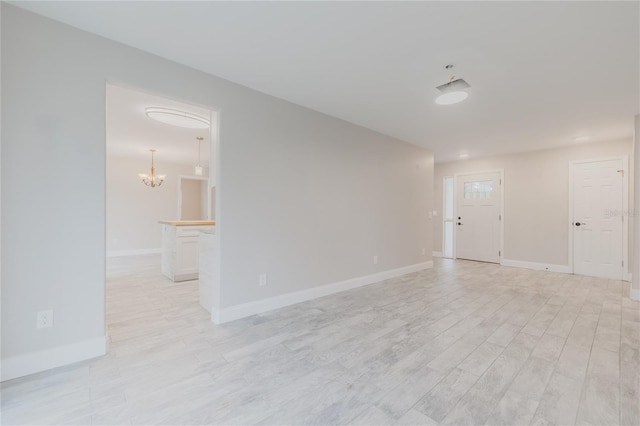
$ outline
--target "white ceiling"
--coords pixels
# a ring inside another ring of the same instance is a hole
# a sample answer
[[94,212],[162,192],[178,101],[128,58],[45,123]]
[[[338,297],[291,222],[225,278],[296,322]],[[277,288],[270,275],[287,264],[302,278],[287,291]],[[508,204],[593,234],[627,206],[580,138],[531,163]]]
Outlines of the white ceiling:
[[[141,92],[109,84],[107,88],[106,119],[106,130],[107,152],[108,156],[142,158],[150,160],[149,149],[156,149],[155,158],[158,163],[172,163],[190,165],[196,165],[198,158],[198,142],[196,137],[204,137],[201,146],[201,165],[208,166],[209,162],[209,141],[210,137],[208,129],[191,129],[179,127],[159,122],[146,116],[145,107],[164,107],[188,112],[208,118],[212,114],[209,110]],[[212,121],[215,127],[215,115]]]
[[[14,4],[63,22],[296,103],[432,149],[438,162],[453,159],[466,150],[471,157],[570,145],[577,136],[589,136],[591,142],[628,138],[632,136],[632,115],[639,113],[639,2],[181,2],[22,2]],[[433,102],[438,93],[435,87],[448,81],[451,74],[442,67],[448,63],[455,63],[454,74],[471,84],[469,99],[453,106],[438,106]]]

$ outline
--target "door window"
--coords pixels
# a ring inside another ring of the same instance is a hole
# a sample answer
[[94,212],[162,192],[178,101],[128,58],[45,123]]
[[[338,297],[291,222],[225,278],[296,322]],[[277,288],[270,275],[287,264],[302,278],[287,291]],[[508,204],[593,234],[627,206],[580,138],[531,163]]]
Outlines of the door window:
[[493,189],[493,181],[478,181],[474,182],[464,182],[464,199],[490,199]]

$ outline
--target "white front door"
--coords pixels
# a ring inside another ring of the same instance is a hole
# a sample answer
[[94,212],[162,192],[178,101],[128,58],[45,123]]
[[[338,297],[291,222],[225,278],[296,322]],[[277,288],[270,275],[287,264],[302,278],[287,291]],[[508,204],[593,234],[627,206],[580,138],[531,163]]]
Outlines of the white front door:
[[456,233],[455,246],[456,258],[498,263],[500,259],[500,226],[501,176],[499,172],[462,175],[456,176],[456,210],[454,223]]
[[574,274],[622,280],[623,266],[623,190],[624,168],[622,159],[574,163],[572,168],[573,178],[573,215],[572,219]]

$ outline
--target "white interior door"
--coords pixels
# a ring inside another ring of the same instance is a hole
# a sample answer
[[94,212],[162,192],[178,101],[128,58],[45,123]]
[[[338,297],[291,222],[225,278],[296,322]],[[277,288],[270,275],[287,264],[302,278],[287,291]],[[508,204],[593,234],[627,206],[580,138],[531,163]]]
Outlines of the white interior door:
[[454,224],[456,231],[455,246],[456,258],[498,263],[500,259],[500,228],[501,176],[500,172],[460,175],[456,177],[456,211]]
[[573,179],[573,250],[574,274],[622,280],[623,266],[623,189],[624,167],[621,159],[574,163],[572,167]]

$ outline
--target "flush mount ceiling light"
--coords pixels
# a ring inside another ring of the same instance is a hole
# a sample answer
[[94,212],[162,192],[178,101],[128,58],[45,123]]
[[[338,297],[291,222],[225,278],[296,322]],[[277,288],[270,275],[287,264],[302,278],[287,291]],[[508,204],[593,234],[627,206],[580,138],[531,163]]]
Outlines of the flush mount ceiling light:
[[589,137],[587,136],[578,136],[580,137],[575,137],[574,140],[576,142],[583,142],[589,140]]
[[[442,94],[436,98],[435,102],[440,105],[449,105],[461,102],[467,98],[469,94],[464,90],[471,86],[463,79],[457,79],[452,75],[449,82],[436,87]],[[448,65],[444,68],[448,70],[453,69],[453,65]]]
[[440,105],[449,105],[453,104],[458,103],[464,100],[468,97],[468,93],[461,91],[454,91],[447,93],[445,93],[436,98],[436,103]]
[[145,110],[146,115],[150,118],[163,123],[185,128],[202,129],[209,128],[211,122],[207,118],[191,113],[184,111],[161,107],[147,107]]
[[459,156],[460,159],[465,159],[469,157],[469,154],[467,153],[460,153]]

